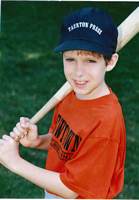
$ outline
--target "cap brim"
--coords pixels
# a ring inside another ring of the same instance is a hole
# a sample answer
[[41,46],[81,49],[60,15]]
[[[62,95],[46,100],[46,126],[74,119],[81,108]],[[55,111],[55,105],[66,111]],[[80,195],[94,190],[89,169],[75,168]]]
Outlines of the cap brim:
[[108,49],[107,47],[107,49],[103,47],[99,44],[96,42],[90,42],[82,40],[67,40],[69,41],[65,41],[57,46],[54,50],[56,52],[61,52],[73,50],[80,50],[93,51],[107,56],[111,56],[113,54],[112,49]]

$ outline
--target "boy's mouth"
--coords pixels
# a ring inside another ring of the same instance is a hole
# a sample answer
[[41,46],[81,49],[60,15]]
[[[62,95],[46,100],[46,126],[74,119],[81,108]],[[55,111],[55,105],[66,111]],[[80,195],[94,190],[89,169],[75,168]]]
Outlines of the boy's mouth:
[[77,88],[82,89],[87,85],[88,81],[83,81],[73,80],[74,84]]

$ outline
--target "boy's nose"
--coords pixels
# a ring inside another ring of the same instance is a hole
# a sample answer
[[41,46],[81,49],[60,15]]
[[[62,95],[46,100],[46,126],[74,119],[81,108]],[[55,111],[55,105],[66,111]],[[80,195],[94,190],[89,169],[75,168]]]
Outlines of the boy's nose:
[[75,71],[75,76],[78,77],[82,77],[84,73],[83,71],[83,67],[82,64],[77,62],[75,68],[74,73]]

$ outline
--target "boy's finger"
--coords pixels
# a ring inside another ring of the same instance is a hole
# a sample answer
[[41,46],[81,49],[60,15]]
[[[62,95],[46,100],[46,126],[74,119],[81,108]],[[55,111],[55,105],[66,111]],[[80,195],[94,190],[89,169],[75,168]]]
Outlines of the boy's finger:
[[17,137],[15,136],[17,135],[13,132],[10,132],[10,136],[13,138]]
[[26,131],[24,128],[22,128],[20,123],[17,123],[16,128],[18,129],[20,133],[24,134]]
[[3,139],[0,139],[0,144],[3,144],[4,143]]
[[22,134],[16,127],[13,129],[13,131],[16,135],[16,136],[20,137]]
[[31,123],[29,125],[29,129],[35,132],[37,130],[37,126]]
[[3,135],[2,138],[7,141],[13,141],[13,140],[10,136],[6,135]]
[[22,128],[27,129],[29,128],[29,121],[21,121],[20,124]]
[[20,139],[23,139],[24,138],[26,134],[25,135],[21,135]]
[[[11,132],[10,131],[10,135],[16,142],[20,142],[18,141],[20,140],[22,136],[20,136],[20,137],[15,134],[17,133]],[[24,136],[23,135],[23,137],[24,137]]]
[[21,138],[23,136],[19,136],[14,132],[10,132],[10,134],[9,134],[14,140],[17,139]]
[[21,123],[25,123],[30,121],[30,119],[26,117],[20,117],[20,121]]
[[5,140],[9,140],[10,135],[9,138],[7,135],[3,135],[2,138]]

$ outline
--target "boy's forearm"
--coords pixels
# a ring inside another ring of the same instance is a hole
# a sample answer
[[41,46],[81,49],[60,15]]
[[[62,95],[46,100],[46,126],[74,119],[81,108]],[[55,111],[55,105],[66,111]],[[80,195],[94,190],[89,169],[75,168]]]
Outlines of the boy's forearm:
[[48,150],[48,148],[49,148],[52,137],[52,135],[53,134],[49,133],[44,135],[39,135],[37,140],[32,144],[31,148],[41,149],[44,150]]
[[40,187],[53,193],[58,196],[61,196],[65,198],[74,198],[78,195],[72,191],[63,184],[58,173],[43,169],[32,164],[25,160],[20,157],[18,161],[12,170],[15,173],[23,177],[33,183]]

